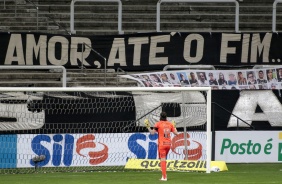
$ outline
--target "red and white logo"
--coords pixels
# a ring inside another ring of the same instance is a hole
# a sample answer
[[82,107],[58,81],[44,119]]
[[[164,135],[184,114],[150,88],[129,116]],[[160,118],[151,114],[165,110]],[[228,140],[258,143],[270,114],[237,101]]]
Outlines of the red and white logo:
[[[88,152],[88,155],[90,158],[89,163],[92,165],[97,165],[103,163],[108,157],[108,146],[102,143],[94,143],[95,137],[93,134],[89,134],[79,138],[76,143],[76,152],[80,155],[84,157],[88,156],[86,155],[81,153],[83,149],[90,149],[92,150]],[[91,151],[95,148],[97,148],[97,144],[99,144],[100,149],[96,151]]]
[[[176,148],[183,147],[183,151],[182,154],[184,155],[184,159],[191,160],[197,160],[201,158],[202,154],[202,147],[201,143],[198,142],[193,140],[190,142],[189,140],[190,136],[187,132],[187,137],[186,144],[188,148],[187,149],[189,150],[185,150],[185,146],[184,133],[182,133],[175,136],[173,137],[172,141],[172,145],[171,149],[175,154],[182,155],[176,151]],[[185,158],[185,155],[188,155],[188,158]],[[191,144],[193,144],[192,148],[191,145]]]

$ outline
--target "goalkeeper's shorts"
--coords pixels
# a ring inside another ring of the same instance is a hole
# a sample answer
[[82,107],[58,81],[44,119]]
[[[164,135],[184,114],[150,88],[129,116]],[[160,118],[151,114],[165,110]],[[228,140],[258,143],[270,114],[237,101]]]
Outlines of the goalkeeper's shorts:
[[170,145],[167,145],[163,146],[159,146],[158,148],[159,156],[160,160],[162,158],[166,158],[169,151],[171,147]]

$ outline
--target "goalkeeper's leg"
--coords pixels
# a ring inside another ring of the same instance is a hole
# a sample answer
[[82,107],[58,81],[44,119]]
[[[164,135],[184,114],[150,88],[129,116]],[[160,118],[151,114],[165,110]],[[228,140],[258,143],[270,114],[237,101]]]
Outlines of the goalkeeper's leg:
[[166,157],[170,149],[170,146],[160,146],[158,151],[159,151],[160,162],[162,163],[160,163],[162,174],[162,178],[159,180],[163,181],[167,181],[166,166]]
[[161,159],[161,164],[162,178],[159,180],[167,180],[166,169],[166,159]]

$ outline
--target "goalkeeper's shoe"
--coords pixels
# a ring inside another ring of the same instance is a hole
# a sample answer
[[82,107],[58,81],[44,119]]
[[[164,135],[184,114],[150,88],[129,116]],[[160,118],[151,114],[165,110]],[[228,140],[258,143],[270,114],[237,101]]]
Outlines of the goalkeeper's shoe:
[[163,178],[163,177],[159,180],[162,181],[167,181],[167,178]]

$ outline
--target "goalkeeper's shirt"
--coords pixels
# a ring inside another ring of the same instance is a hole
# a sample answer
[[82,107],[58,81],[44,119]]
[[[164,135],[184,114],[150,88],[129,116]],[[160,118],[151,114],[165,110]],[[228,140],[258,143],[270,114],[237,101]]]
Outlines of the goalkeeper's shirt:
[[168,121],[160,121],[156,123],[154,127],[155,129],[158,133],[158,145],[160,146],[164,146],[171,145],[171,137],[170,133],[174,131],[174,127],[172,123]]

